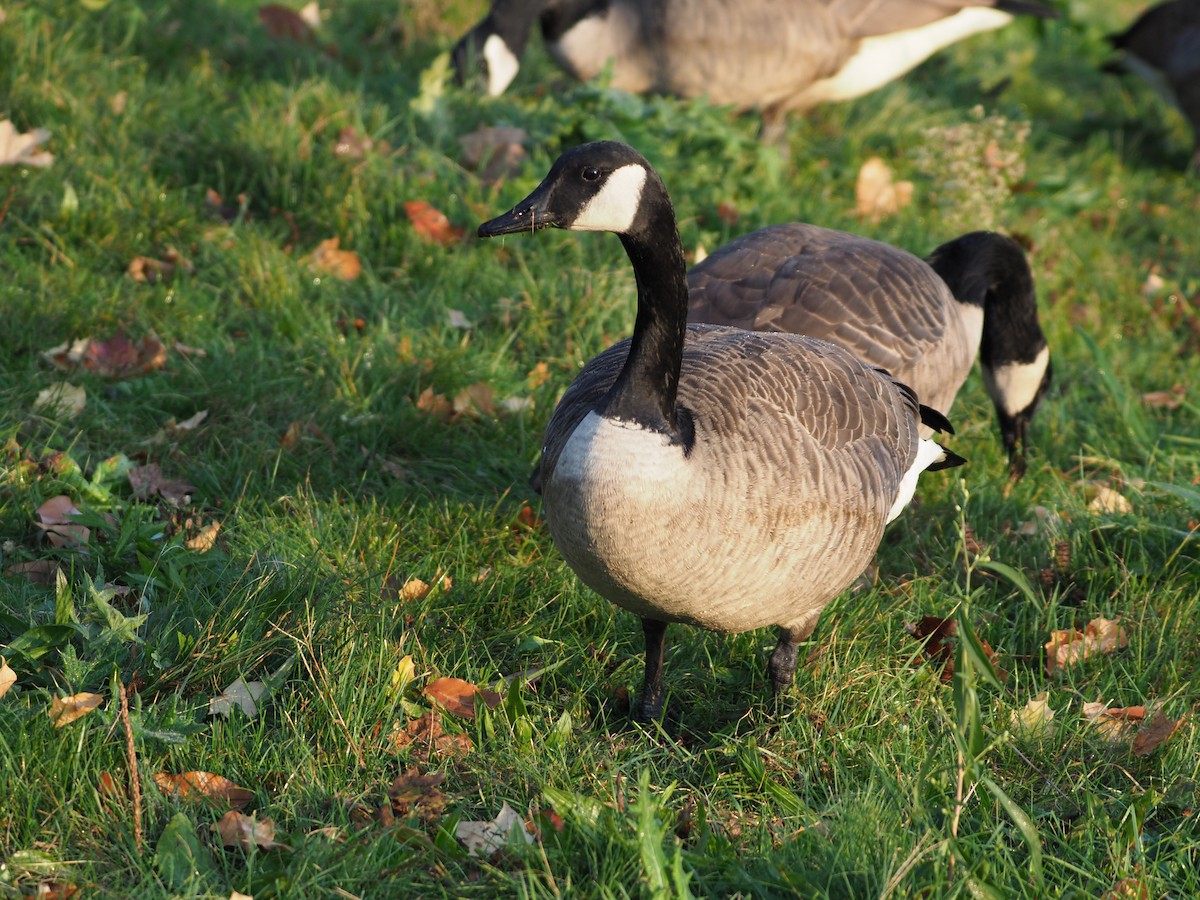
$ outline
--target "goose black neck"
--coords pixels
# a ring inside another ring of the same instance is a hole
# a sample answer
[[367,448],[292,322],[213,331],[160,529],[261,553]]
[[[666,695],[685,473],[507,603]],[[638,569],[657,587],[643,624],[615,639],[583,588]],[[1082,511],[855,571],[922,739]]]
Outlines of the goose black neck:
[[620,236],[634,270],[638,293],[636,320],[628,358],[614,385],[601,403],[601,414],[634,423],[679,438],[687,423],[681,423],[676,404],[679,378],[687,325],[687,286],[685,261],[672,207],[664,189],[652,180],[646,184],[642,208],[634,227]]

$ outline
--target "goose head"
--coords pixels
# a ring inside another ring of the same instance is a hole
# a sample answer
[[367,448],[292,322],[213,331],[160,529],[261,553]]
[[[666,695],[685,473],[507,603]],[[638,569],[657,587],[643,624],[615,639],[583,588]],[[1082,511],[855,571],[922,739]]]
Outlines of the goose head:
[[1034,282],[1025,253],[1015,241],[996,232],[972,232],[938,247],[927,259],[960,303],[982,307],[984,315],[980,351],[980,363],[985,386],[995,407],[1003,442],[1010,462],[1010,476],[1016,481],[1026,472],[1025,449],[1029,423],[1052,381],[1052,368],[1049,348],[1039,323]]
[[506,90],[518,73],[521,59],[534,23],[542,13],[556,4],[557,0],[496,0],[486,17],[475,26],[455,44],[451,52],[451,59],[459,84],[466,84],[478,78],[490,96],[499,96]]

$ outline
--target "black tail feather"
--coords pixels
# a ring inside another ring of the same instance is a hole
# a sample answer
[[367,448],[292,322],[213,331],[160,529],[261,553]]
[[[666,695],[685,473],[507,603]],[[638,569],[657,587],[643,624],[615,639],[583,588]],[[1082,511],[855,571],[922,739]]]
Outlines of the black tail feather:
[[920,422],[936,432],[945,433],[953,435],[955,432],[952,425],[946,416],[931,407],[921,404],[919,407]]

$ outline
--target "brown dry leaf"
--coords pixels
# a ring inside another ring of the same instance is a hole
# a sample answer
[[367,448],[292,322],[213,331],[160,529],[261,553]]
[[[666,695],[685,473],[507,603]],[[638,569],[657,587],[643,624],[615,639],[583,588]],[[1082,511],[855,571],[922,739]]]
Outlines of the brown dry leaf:
[[260,681],[247,682],[240,678],[232,683],[219,695],[210,699],[208,711],[209,715],[219,715],[228,717],[235,707],[241,709],[246,716],[252,719],[257,716],[258,708],[258,702],[266,690],[266,686]]
[[74,883],[55,880],[45,880],[39,882],[32,896],[40,900],[68,900],[78,893],[78,886]]
[[1138,877],[1128,877],[1117,882],[1102,894],[1100,900],[1151,900],[1153,895],[1145,883]]
[[513,829],[517,829],[519,834],[526,844],[533,844],[534,837],[520,816],[504,801],[496,819],[489,821],[460,821],[456,827],[456,836],[468,850],[469,855],[487,858],[504,847]]
[[109,771],[102,771],[98,779],[97,786],[97,791],[100,796],[108,801],[124,802],[127,798],[124,790],[118,786],[116,781]]
[[61,548],[87,544],[90,536],[90,529],[73,521],[81,514],[67,495],[60,495],[44,502],[35,512],[41,521],[37,524],[53,546]]
[[1085,630],[1071,629],[1052,632],[1050,640],[1045,644],[1046,657],[1045,668],[1048,675],[1059,669],[1063,669],[1095,653],[1111,653],[1128,645],[1128,634],[1118,621],[1096,618],[1087,623]]
[[549,369],[547,363],[540,361],[527,373],[527,384],[531,390],[538,388],[547,382],[550,377]]
[[42,128],[36,128],[26,133],[19,133],[11,121],[4,119],[0,121],[0,165],[19,165],[40,168],[48,167],[54,160],[54,155],[41,149],[38,146],[44,143],[51,137],[51,132]]
[[1156,712],[1154,716],[1139,729],[1133,743],[1132,752],[1134,756],[1147,756],[1172,736],[1184,719],[1169,719],[1160,712]]
[[432,387],[427,387],[419,396],[416,403],[418,409],[444,421],[448,422],[454,417],[454,408],[452,403],[443,395],[435,393]]
[[131,469],[127,476],[135,497],[147,499],[155,495],[162,497],[169,505],[179,508],[188,504],[196,488],[184,479],[164,479],[160,466],[156,462]]
[[57,382],[38,392],[33,405],[33,410],[48,416],[60,415],[72,419],[84,410],[87,398],[85,389],[67,382]]
[[540,529],[543,523],[541,517],[532,509],[530,505],[525,504],[518,513],[515,520],[515,530],[519,531],[520,529],[535,530]]
[[303,430],[303,422],[298,419],[291,422],[280,439],[279,443],[282,448],[288,450],[292,449],[298,442]]
[[247,816],[235,810],[230,810],[216,823],[212,826],[220,835],[223,846],[230,847],[237,846],[248,852],[256,846],[264,850],[280,849],[289,851],[293,848],[274,840],[275,830],[273,820],[266,818],[258,820],[251,816]]
[[477,172],[483,181],[491,183],[518,173],[527,155],[524,145],[529,135],[524,129],[504,126],[481,126],[474,131],[459,138],[463,151],[463,164],[466,168]]
[[1048,704],[1048,691],[1042,691],[1021,709],[1013,712],[1010,721],[1010,728],[1031,737],[1042,737],[1051,731],[1051,724],[1055,714]]
[[490,417],[495,417],[494,392],[490,385],[481,382],[469,386],[460,391],[455,397],[452,405],[455,416]]
[[204,526],[193,537],[184,540],[184,547],[200,553],[208,552],[215,545],[217,536],[221,528],[221,522],[214,521]]
[[856,212],[859,217],[874,221],[896,212],[910,203],[913,195],[913,183],[909,181],[893,182],[893,171],[880,157],[870,157],[860,168],[856,184]]
[[362,159],[370,152],[374,145],[374,141],[368,136],[359,134],[353,126],[346,125],[339,133],[333,147],[333,153],[335,157],[350,159]]
[[101,706],[104,702],[101,695],[85,692],[66,697],[53,697],[48,713],[56,728],[60,728],[71,723]]
[[406,816],[415,813],[423,820],[430,821],[440,816],[446,805],[446,796],[439,790],[439,786],[444,780],[444,775],[440,773],[423,774],[415,767],[396,777],[388,789],[389,811],[396,816]]
[[404,209],[418,234],[423,240],[444,245],[456,243],[465,237],[465,229],[451,224],[447,217],[440,211],[424,200],[404,201]]
[[927,660],[936,667],[941,666],[940,679],[947,683],[953,675],[953,640],[956,636],[956,622],[952,619],[934,616],[925,616],[916,623],[905,623],[904,627],[907,632],[916,639],[924,642],[923,654]]
[[210,215],[221,218],[226,224],[232,224],[241,216],[250,218],[247,212],[249,204],[248,194],[240,193],[236,196],[237,206],[226,204],[221,194],[210,188],[205,191],[204,210]]
[[153,777],[155,783],[164,794],[173,794],[183,800],[211,799],[225,801],[235,810],[243,809],[254,799],[254,792],[237,785],[225,777],[204,771],[191,771],[179,774],[156,773]]
[[402,730],[397,723],[394,727],[390,737],[393,746],[398,753],[408,748],[419,758],[430,762],[435,756],[463,757],[473,749],[473,743],[467,734],[448,734],[444,732],[440,718],[430,711],[415,719],[409,720]]
[[126,90],[121,90],[109,97],[108,104],[110,110],[114,115],[119,116],[123,114],[126,108],[128,99],[128,94]]
[[162,259],[138,255],[131,260],[127,268],[127,273],[136,283],[154,284],[171,280],[177,273],[182,272],[191,275],[195,270],[193,264],[173,247],[168,245],[164,251]]
[[1140,398],[1143,405],[1149,408],[1178,409],[1186,396],[1186,388],[1182,383],[1177,383],[1169,390],[1145,392]]
[[0,697],[1,699],[16,682],[17,678],[15,671],[8,665],[4,657],[0,656]]
[[285,39],[304,44],[316,36],[313,27],[300,12],[278,4],[266,4],[258,8],[258,18],[270,37],[277,39]]
[[1095,514],[1111,514],[1122,515],[1131,513],[1133,509],[1132,505],[1128,499],[1118,492],[1104,485],[1095,486],[1094,498],[1088,504],[1089,511]]
[[362,266],[359,256],[353,251],[339,249],[340,239],[336,236],[320,242],[314,250],[307,256],[309,268],[326,273],[343,280],[356,280],[361,273]]
[[485,688],[480,688],[475,685],[460,679],[451,677],[444,677],[435,680],[426,686],[424,693],[428,698],[451,714],[463,718],[474,718],[477,697],[490,708],[495,708],[501,701],[500,694]]
[[55,584],[59,568],[58,564],[51,560],[37,560],[14,564],[5,570],[5,574],[11,576],[23,575],[33,584],[51,586]]
[[1124,708],[1108,708],[1105,702],[1085,702],[1082,708],[1082,714],[1106,742],[1113,744],[1130,744],[1139,725],[1143,720],[1146,712],[1144,706],[1139,706]]
[[423,599],[432,591],[432,586],[418,578],[410,578],[399,588],[398,593],[400,599],[407,602],[415,602]]

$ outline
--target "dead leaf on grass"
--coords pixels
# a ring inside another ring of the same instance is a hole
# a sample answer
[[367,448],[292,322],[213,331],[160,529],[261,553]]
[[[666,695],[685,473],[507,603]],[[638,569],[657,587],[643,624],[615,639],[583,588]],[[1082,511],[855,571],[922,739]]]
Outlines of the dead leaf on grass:
[[54,547],[62,548],[87,544],[90,536],[90,529],[74,520],[83,513],[74,506],[69,496],[61,495],[47,500],[35,511],[40,521],[37,525]]
[[200,553],[205,553],[215,546],[218,534],[222,526],[220,521],[213,521],[203,527],[193,536],[184,541],[184,547]]
[[390,812],[397,816],[407,816],[414,813],[426,822],[440,817],[448,800],[439,788],[445,777],[442,773],[433,773],[423,774],[415,766],[395,778],[388,790]]
[[502,699],[499,694],[486,688],[482,688],[458,678],[444,677],[435,680],[427,685],[424,692],[428,698],[451,714],[463,718],[475,718],[477,698],[489,707],[494,709]]
[[183,800],[211,799],[224,801],[235,810],[244,809],[254,798],[254,792],[237,785],[226,777],[203,771],[191,771],[178,774],[156,773],[153,777],[155,783],[164,794],[173,794]]
[[1160,712],[1156,712],[1151,719],[1139,728],[1132,747],[1132,755],[1137,756],[1147,756],[1170,738],[1179,727],[1183,719],[1171,719],[1165,716]]
[[130,469],[127,476],[134,496],[143,499],[148,499],[156,495],[160,497],[173,507],[180,508],[190,503],[191,497],[197,488],[184,479],[168,479],[164,477],[160,467],[156,462]]
[[397,722],[393,728],[390,738],[396,752],[407,750],[420,759],[430,761],[436,756],[463,757],[473,749],[473,744],[469,736],[461,733],[449,734],[444,731],[439,717],[432,712],[427,712],[418,718],[409,720],[402,729]]
[[1096,618],[1087,623],[1084,630],[1072,629],[1053,631],[1050,639],[1045,645],[1046,656],[1045,669],[1048,675],[1057,670],[1063,669],[1097,653],[1110,654],[1128,645],[1128,634],[1118,621]]
[[261,681],[246,681],[240,678],[232,683],[219,695],[210,699],[208,711],[210,715],[229,716],[235,708],[241,709],[247,717],[254,719],[258,714],[258,702],[267,689]]
[[1142,393],[1140,398],[1143,405],[1149,408],[1156,408],[1174,410],[1180,407],[1187,393],[1186,387],[1182,383],[1177,383],[1168,390],[1154,391]]
[[490,417],[495,417],[494,393],[491,386],[481,382],[469,386],[460,391],[455,397],[452,405],[455,416]]
[[451,309],[447,311],[447,321],[450,327],[462,330],[470,330],[473,326],[473,324],[462,311],[455,309]]
[[448,423],[454,416],[454,406],[443,394],[435,393],[432,387],[426,387],[419,396],[416,402],[417,409]]
[[4,657],[0,656],[0,698],[2,698],[17,681],[17,677],[15,672],[7,663]]
[[1120,880],[1102,894],[1099,900],[1151,900],[1153,895],[1144,881],[1136,877],[1129,877]]
[[5,570],[5,574],[11,576],[24,576],[33,584],[48,586],[55,585],[59,568],[57,562],[50,560],[35,560],[11,565]]
[[1104,485],[1094,487],[1094,495],[1088,505],[1089,511],[1095,514],[1106,514],[1121,515],[1128,514],[1133,511],[1133,507],[1129,500],[1115,490]]
[[493,183],[518,173],[527,155],[524,145],[528,139],[528,134],[523,128],[500,126],[481,126],[474,131],[459,138],[463,151],[463,164],[466,168],[476,172],[483,181]]
[[173,247],[168,245],[165,249],[161,259],[140,255],[133,257],[127,268],[127,273],[136,283],[152,284],[169,281],[180,272],[190,275],[195,271],[194,264]]
[[425,241],[445,245],[461,242],[466,233],[464,228],[452,225],[446,215],[426,201],[422,200],[404,201],[404,209],[417,234]]
[[221,218],[227,224],[232,224],[240,218],[249,219],[248,211],[249,199],[247,194],[241,192],[236,196],[237,206],[226,204],[221,194],[210,188],[205,191],[204,208],[209,215]]
[[366,135],[359,135],[354,127],[347,124],[339,133],[333,147],[333,155],[340,158],[360,160],[364,158],[374,147],[374,140]]
[[856,212],[859,218],[877,221],[900,210],[911,202],[914,187],[911,181],[894,182],[892,169],[879,157],[871,157],[861,166],[856,183]]
[[340,239],[336,236],[320,242],[317,246],[306,258],[311,269],[326,273],[342,280],[352,281],[358,278],[362,270],[362,265],[358,254],[353,251],[339,249]]
[[[267,4],[259,7],[257,11],[259,20],[271,38],[278,39],[285,39],[302,44],[315,38],[314,24],[310,21],[312,13],[306,18],[302,13],[278,4]],[[315,9],[316,3],[309,4]]]
[[38,392],[33,405],[33,410],[48,416],[64,416],[68,418],[74,418],[85,409],[87,397],[85,389],[67,382],[57,382]]
[[230,847],[237,846],[248,852],[255,847],[264,850],[292,850],[290,846],[274,840],[275,828],[273,821],[269,818],[258,820],[251,816],[247,816],[235,810],[230,810],[216,823],[212,826],[220,836],[223,846]]
[[543,361],[539,361],[527,374],[527,383],[529,388],[533,390],[541,386],[547,382],[550,377],[549,366]]
[[1048,691],[1042,691],[1034,698],[1028,701],[1022,709],[1013,711],[1010,720],[1010,727],[1015,731],[1030,737],[1042,737],[1051,731],[1051,725],[1055,712],[1048,706]]
[[48,713],[56,728],[61,728],[73,722],[96,709],[104,703],[101,695],[85,692],[65,697],[53,697]]
[[469,855],[487,858],[505,846],[514,828],[526,844],[533,844],[534,836],[529,830],[520,816],[505,801],[495,819],[490,821],[460,821],[456,827],[456,836],[468,850]]
[[148,333],[136,343],[132,342],[122,330],[106,339],[86,338],[65,342],[42,353],[42,358],[61,370],[81,368],[103,376],[121,378],[157,370],[165,366],[167,359],[167,349],[153,332]]
[[19,133],[11,121],[4,119],[0,121],[0,165],[19,165],[37,168],[47,168],[53,161],[55,156],[39,147],[51,137],[51,132],[43,128],[36,128],[26,133]]

